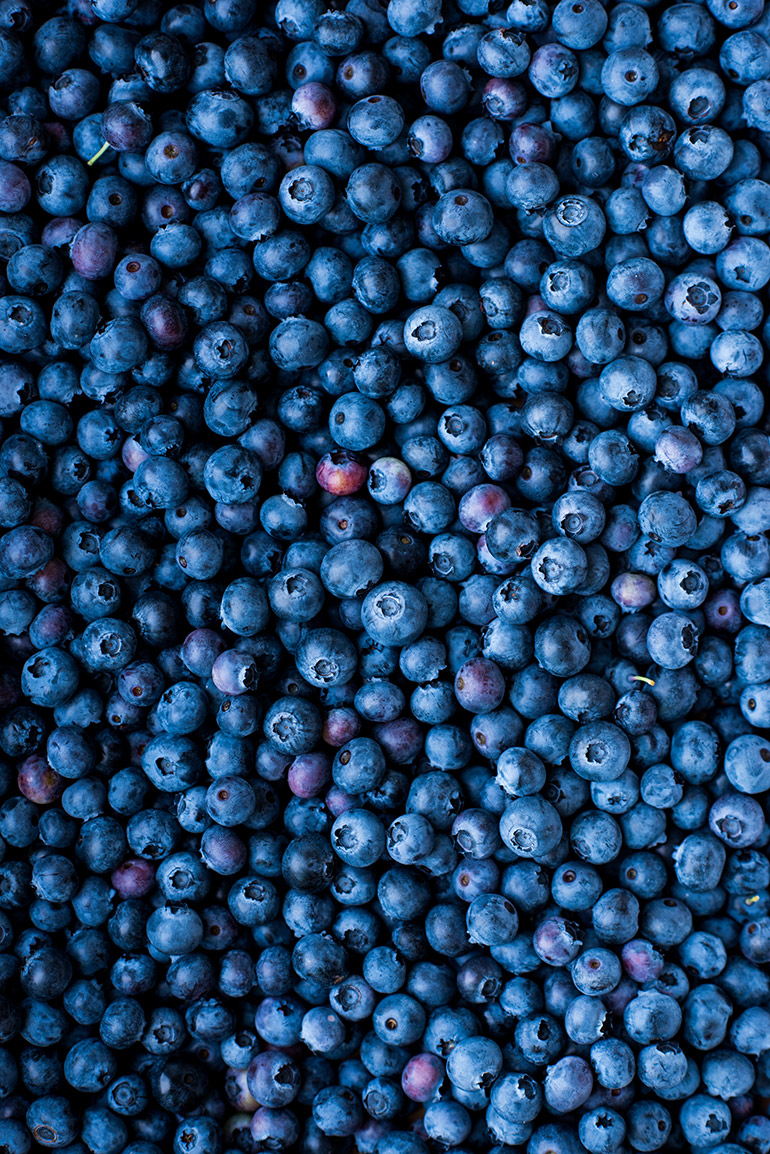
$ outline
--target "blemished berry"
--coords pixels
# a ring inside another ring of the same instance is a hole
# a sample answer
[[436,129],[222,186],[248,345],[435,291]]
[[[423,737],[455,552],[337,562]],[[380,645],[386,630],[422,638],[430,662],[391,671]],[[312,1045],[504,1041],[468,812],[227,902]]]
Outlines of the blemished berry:
[[0,29],[0,1154],[59,1148],[77,1154],[421,1154],[615,1154],[660,1151],[766,1154],[770,1149],[770,859],[770,440],[764,399],[770,341],[770,20],[760,0],[673,4],[588,1],[271,0],[71,1],[61,9],[2,0]]

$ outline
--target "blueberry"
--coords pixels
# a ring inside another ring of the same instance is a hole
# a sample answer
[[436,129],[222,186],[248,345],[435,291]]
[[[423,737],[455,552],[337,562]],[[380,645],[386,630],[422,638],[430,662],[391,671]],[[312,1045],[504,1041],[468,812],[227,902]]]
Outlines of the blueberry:
[[0,1128],[9,1150],[81,1143],[96,1154],[233,1147],[329,1150],[336,1138],[377,1154],[526,1146],[530,1154],[766,1145],[750,1096],[768,1088],[762,1039],[770,946],[762,795],[765,789],[769,443],[762,426],[763,292],[769,278],[767,188],[756,134],[768,125],[766,21],[757,0],[665,7],[515,1],[496,14],[465,0],[459,24],[433,0],[352,1],[345,12],[280,0],[264,20],[253,0],[209,0],[200,8],[101,0],[41,23],[23,0],[0,4],[6,105],[0,129],[0,250],[6,269],[0,381],[0,632],[3,637],[0,922],[9,994],[0,1010],[0,1075],[10,1112]]
[[[39,1144],[49,1147],[66,1146],[77,1137],[79,1127],[70,1105],[66,1098],[50,1095],[40,1098],[29,1107],[26,1116],[28,1130]],[[21,1142],[22,1138],[16,1138],[16,1142]]]

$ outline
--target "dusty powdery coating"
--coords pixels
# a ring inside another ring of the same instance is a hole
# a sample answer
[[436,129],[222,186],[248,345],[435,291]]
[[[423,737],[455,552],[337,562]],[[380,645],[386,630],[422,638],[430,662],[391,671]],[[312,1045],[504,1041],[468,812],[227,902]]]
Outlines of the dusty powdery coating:
[[675,4],[516,0],[507,7],[468,0],[352,0],[327,11],[321,0],[210,0],[171,7],[156,0],[73,0],[60,12],[9,0],[0,5],[0,1036],[0,1149],[6,1154],[53,1148],[72,1154],[439,1154],[607,1154],[675,1149],[722,1154],[770,1154],[770,902],[766,799],[770,783],[770,449],[764,407],[770,271],[770,19],[759,0]]

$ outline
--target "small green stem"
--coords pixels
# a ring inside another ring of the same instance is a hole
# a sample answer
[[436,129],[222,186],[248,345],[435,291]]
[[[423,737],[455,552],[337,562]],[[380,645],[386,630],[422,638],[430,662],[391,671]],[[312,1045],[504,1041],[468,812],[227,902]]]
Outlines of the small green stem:
[[87,165],[91,166],[111,147],[108,142],[105,142],[96,154],[95,154],[87,161]]

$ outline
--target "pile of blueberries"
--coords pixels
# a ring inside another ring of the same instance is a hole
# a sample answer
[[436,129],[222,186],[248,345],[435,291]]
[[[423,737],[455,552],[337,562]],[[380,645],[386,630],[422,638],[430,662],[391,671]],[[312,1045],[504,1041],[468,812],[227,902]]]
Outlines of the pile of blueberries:
[[760,0],[511,0],[155,0],[0,1],[0,1154],[260,1154],[645,1154],[656,1151],[770,1154],[770,422],[765,410],[770,336],[770,8]]

